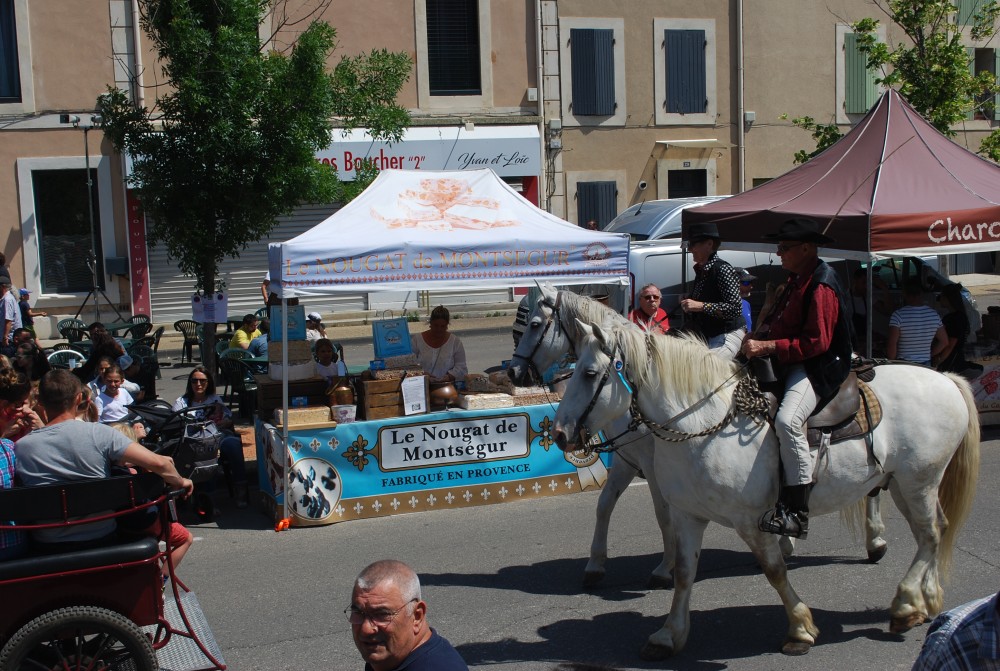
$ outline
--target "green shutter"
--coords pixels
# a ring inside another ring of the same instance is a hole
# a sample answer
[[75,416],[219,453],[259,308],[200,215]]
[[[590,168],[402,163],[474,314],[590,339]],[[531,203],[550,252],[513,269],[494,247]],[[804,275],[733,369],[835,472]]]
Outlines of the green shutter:
[[973,17],[975,13],[976,5],[981,0],[954,0],[954,4],[956,4],[958,8],[956,21],[957,25],[962,26],[972,25]]
[[993,116],[994,120],[1000,121],[1000,49],[995,49],[994,52],[995,64],[994,75],[998,87],[998,91],[995,95],[994,100],[994,105]]
[[[975,47],[964,47],[970,64],[968,65],[970,74],[974,77],[976,75],[975,66]],[[966,121],[974,119],[976,105],[978,104],[976,99],[973,98],[970,109],[966,113],[965,117]]]
[[859,51],[857,44],[857,35],[853,33],[846,33],[844,37],[845,65],[845,112],[852,114],[866,114],[875,102],[877,97],[874,73],[867,69],[866,56]]

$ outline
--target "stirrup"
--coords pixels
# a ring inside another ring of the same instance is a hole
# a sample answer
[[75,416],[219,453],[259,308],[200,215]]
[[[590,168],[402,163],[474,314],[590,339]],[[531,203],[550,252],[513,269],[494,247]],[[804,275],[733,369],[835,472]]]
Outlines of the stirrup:
[[774,509],[767,511],[759,520],[758,527],[761,531],[806,540],[808,532],[808,520],[807,516],[790,510],[783,504],[779,502]]

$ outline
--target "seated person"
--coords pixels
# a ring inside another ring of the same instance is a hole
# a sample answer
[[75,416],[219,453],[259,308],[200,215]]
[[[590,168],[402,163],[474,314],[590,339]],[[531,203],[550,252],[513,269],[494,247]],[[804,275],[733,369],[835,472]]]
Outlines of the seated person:
[[[75,421],[82,398],[81,383],[69,370],[56,369],[43,376],[39,386],[39,399],[48,421],[47,425],[36,429],[17,442],[17,475],[26,487],[109,477],[113,467],[129,464],[159,475],[170,488],[184,490],[187,496],[193,491],[193,482],[179,475],[171,458],[154,453],[104,424]],[[116,524],[114,518],[91,523],[34,531],[33,535],[40,543],[93,543],[109,537],[115,532]]]
[[260,335],[252,339],[249,344],[247,350],[254,357],[266,357],[268,353],[269,327],[270,323],[268,318],[265,318],[259,322],[259,329]]
[[329,384],[338,379],[347,375],[346,365],[337,357],[334,346],[331,341],[325,338],[318,339],[315,344],[316,370],[316,374],[326,379],[327,383]]
[[115,363],[104,373],[104,387],[95,400],[99,416],[99,421],[103,423],[117,422],[126,418],[131,413],[127,406],[135,402],[132,396],[122,388],[124,377],[119,366]]
[[411,335],[412,351],[418,356],[422,369],[429,377],[431,382],[453,382],[457,380],[464,380],[468,372],[464,347],[460,339],[449,332],[450,314],[446,307],[438,305],[431,312],[428,329],[422,333]]
[[102,356],[97,359],[94,369],[95,377],[85,385],[93,392],[95,396],[100,393],[104,386],[104,375],[115,363],[115,359],[110,356]]
[[250,342],[261,334],[258,328],[259,321],[255,314],[246,314],[243,318],[241,327],[236,330],[229,343],[229,348],[248,349]]
[[225,434],[219,446],[222,461],[229,464],[237,496],[237,507],[246,508],[248,504],[248,487],[242,441],[233,431],[234,424],[231,412],[216,391],[213,379],[204,366],[199,365],[194,367],[188,377],[185,393],[176,400],[172,407],[174,412],[196,405],[212,405],[211,409],[200,410],[194,413],[194,418],[199,421],[211,420],[219,430]]
[[[16,463],[15,444],[13,438],[21,435],[24,409],[31,391],[31,385],[23,375],[9,368],[0,370],[0,489],[8,489],[14,486]],[[19,557],[27,548],[27,539],[23,531],[12,530],[0,530],[0,561]]]
[[322,323],[321,315],[317,312],[311,312],[307,315],[306,330],[306,341],[315,341],[326,337],[325,327]]
[[137,380],[140,373],[138,362],[133,359],[130,355],[126,354],[118,357],[117,364],[121,371],[122,375],[121,389],[128,392],[136,402],[141,402],[145,397],[144,391],[142,386]]
[[644,331],[665,334],[670,330],[668,315],[660,306],[661,296],[661,290],[654,284],[650,283],[641,288],[639,294],[639,306],[630,312],[629,319]]

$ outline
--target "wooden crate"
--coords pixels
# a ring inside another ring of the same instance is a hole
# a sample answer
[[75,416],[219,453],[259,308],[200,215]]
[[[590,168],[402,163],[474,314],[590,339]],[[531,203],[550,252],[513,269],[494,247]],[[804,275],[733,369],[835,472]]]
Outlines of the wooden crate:
[[[401,389],[401,379],[382,380],[362,379],[359,391],[358,409],[365,421],[404,416],[403,399]],[[425,397],[429,404],[429,379],[424,375],[424,389]]]
[[[267,374],[255,376],[257,387],[257,407],[261,420],[271,422],[273,418],[273,410],[282,407],[282,385],[281,381],[272,380]],[[324,378],[317,377],[304,380],[289,381],[289,403],[293,397],[307,397],[308,407],[327,406],[329,402],[326,392],[328,386]]]

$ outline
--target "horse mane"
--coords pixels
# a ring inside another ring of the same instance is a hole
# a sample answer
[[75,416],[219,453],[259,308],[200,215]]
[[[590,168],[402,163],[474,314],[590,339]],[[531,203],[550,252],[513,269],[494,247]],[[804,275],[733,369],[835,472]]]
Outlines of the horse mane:
[[604,304],[584,296],[563,289],[559,294],[559,300],[560,310],[565,313],[561,320],[569,338],[575,342],[579,342],[581,334],[578,329],[577,319],[586,324],[606,325],[626,325],[631,323],[617,312]]
[[[714,392],[720,384],[736,372],[737,363],[712,354],[705,344],[697,335],[690,333],[666,336],[645,333],[639,329],[617,328],[612,333],[629,370],[629,375],[638,388],[656,388],[675,405],[688,406]],[[718,393],[732,393],[720,389]]]

